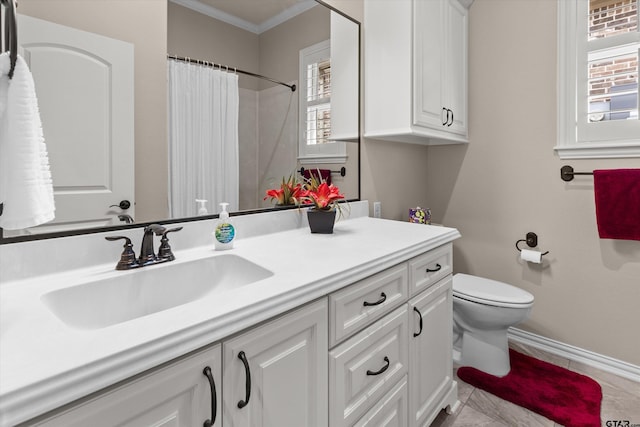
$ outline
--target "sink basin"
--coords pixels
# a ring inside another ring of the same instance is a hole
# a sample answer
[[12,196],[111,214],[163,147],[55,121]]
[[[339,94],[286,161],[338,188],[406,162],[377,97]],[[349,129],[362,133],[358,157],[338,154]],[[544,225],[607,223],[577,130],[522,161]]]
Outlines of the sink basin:
[[220,293],[247,285],[272,276],[272,272],[239,256],[228,254],[185,262],[170,262],[124,272],[114,272],[106,278],[88,281],[44,294],[41,298],[49,310],[67,325],[79,329],[99,329],[162,311],[197,300],[213,293]]

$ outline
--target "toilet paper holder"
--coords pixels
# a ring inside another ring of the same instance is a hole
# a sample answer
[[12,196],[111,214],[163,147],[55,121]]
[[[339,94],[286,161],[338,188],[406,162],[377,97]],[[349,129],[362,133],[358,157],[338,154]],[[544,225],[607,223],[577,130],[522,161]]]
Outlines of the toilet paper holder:
[[[537,246],[538,242],[538,237],[536,233],[532,232],[528,232],[525,239],[521,239],[517,241],[515,247],[516,245],[517,250],[521,252],[522,250],[519,246],[520,242],[525,242],[528,246],[532,248]],[[550,251],[545,251],[547,252],[542,253],[541,256],[547,255]]]

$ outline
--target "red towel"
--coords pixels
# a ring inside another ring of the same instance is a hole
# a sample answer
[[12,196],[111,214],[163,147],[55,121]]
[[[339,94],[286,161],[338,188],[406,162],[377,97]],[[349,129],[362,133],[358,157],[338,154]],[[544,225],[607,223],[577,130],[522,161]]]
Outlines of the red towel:
[[[305,167],[303,174],[304,178],[309,179],[312,175],[318,180],[323,180],[328,184],[326,185],[331,185],[332,181],[331,180],[331,170],[327,169],[306,169]],[[319,171],[320,177],[318,174]]]
[[594,189],[597,223],[600,238],[631,240],[640,240],[640,169],[615,169],[611,170],[594,170]]

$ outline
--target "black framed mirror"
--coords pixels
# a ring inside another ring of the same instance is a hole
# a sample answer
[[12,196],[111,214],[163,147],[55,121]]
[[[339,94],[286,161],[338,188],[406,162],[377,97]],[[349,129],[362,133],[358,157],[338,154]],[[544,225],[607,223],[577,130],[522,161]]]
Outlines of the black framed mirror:
[[[301,97],[308,89],[300,79],[300,54],[305,48],[332,37],[332,19],[337,18],[353,26],[351,51],[355,51],[356,81],[348,86],[355,90],[355,109],[359,110],[360,23],[323,2],[314,0],[187,0],[122,2],[115,0],[88,2],[81,0],[21,0],[18,15],[23,16],[130,44],[133,51],[133,128],[130,151],[135,159],[128,172],[134,183],[133,197],[112,196],[103,206],[109,219],[96,221],[68,221],[28,230],[1,230],[0,244],[130,228],[154,222],[170,223],[207,219],[216,216],[217,206],[207,206],[207,214],[198,215],[195,200],[193,215],[172,216],[170,212],[167,113],[167,55],[193,58],[227,70],[231,67],[258,73],[279,81],[297,85],[297,91],[263,80],[240,75],[239,86],[245,97],[240,97],[239,181],[239,202],[231,214],[245,214],[274,210],[270,202],[263,199],[265,189],[277,186],[282,178],[303,169],[321,168],[333,171],[333,182],[342,189],[348,200],[360,200],[360,182],[359,111],[336,116],[355,115],[355,130],[344,139],[345,155],[337,162],[321,158],[299,159]],[[90,171],[101,170],[82,158],[82,154],[95,158],[87,137],[82,149],[58,150],[56,138],[67,140],[62,131],[82,128],[73,114],[67,114],[70,121],[66,123],[58,115],[54,131],[48,144],[55,192],[73,193],[70,177],[57,184],[56,177],[83,165]],[[67,111],[58,96],[54,101],[46,99],[47,90],[39,91],[37,64],[32,67],[42,115],[48,110]],[[103,173],[87,186],[106,194],[117,170]],[[242,114],[248,109],[246,99],[265,98],[263,106],[253,107],[253,122],[242,122]],[[57,210],[83,211],[89,202],[60,202],[56,199]],[[20,50],[27,61],[39,58],[31,46]],[[343,73],[331,57],[331,82]],[[251,132],[261,124],[269,124],[263,135]],[[251,11],[264,16],[239,16],[239,11]],[[47,67],[48,77],[56,81],[55,69]],[[43,128],[47,139],[47,118],[43,116]],[[260,116],[257,112],[261,108],[270,114]],[[283,138],[284,130],[296,133]],[[342,39],[338,45],[344,47],[348,44]],[[31,36],[23,36],[26,46]],[[259,10],[258,4],[272,10]],[[234,45],[239,38],[243,44]],[[275,91],[276,97],[268,98]]]

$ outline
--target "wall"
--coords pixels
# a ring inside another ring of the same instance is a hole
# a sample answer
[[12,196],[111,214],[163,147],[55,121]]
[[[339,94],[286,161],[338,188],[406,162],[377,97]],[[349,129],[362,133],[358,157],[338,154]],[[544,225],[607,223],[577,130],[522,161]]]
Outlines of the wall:
[[[258,35],[210,17],[174,3],[168,1],[167,51],[170,55],[174,55],[210,61],[236,67],[248,71],[257,70],[259,66],[259,39]],[[239,87],[255,90],[259,87],[257,79],[251,77],[239,75]]]
[[135,165],[136,221],[142,221],[168,217],[167,190],[168,179],[166,142],[167,138],[166,126],[158,126],[157,117],[165,117],[167,108],[166,93],[166,40],[167,10],[165,2],[154,0],[138,0],[134,2],[125,2],[118,0],[87,1],[83,0],[19,0],[18,13],[27,15],[132,43],[134,47],[135,87]]
[[[430,147],[426,164],[427,200],[436,221],[459,229],[463,237],[454,243],[455,269],[511,283],[534,294],[535,304],[531,317],[521,328],[540,335],[640,366],[640,342],[637,338],[637,326],[640,322],[640,241],[599,240],[596,226],[592,177],[584,175],[567,184],[559,178],[560,166],[570,164],[578,171],[590,171],[597,168],[640,167],[639,159],[577,160],[560,160],[553,150],[556,140],[556,0],[476,0],[470,9],[469,108],[470,145]],[[542,265],[529,265],[520,261],[514,243],[530,230],[539,235],[539,248],[550,251]]]

